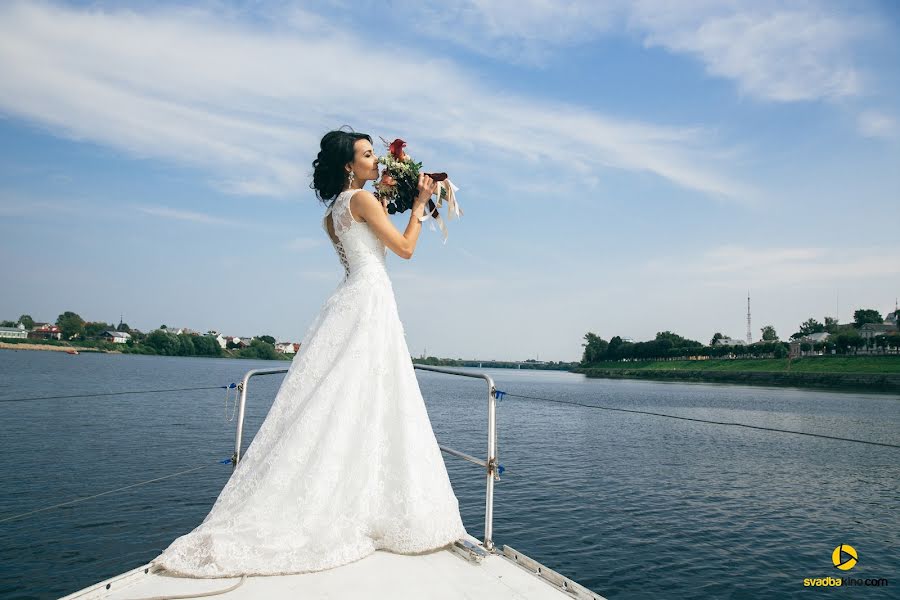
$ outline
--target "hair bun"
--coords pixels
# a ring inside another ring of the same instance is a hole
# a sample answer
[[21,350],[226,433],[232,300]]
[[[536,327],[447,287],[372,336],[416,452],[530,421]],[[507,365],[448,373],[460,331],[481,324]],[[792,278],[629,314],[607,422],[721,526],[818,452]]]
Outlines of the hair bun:
[[317,196],[324,204],[336,198],[344,188],[348,176],[343,166],[354,161],[354,144],[361,139],[366,139],[371,143],[372,139],[369,135],[352,131],[345,131],[341,129],[330,131],[324,135],[320,143],[320,150],[316,159],[312,162],[313,170],[313,180],[309,187],[315,190]]

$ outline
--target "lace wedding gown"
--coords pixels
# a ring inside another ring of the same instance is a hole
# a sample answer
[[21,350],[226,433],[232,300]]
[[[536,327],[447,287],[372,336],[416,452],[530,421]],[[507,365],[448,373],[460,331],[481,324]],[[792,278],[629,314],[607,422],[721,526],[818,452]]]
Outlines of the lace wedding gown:
[[[204,521],[192,531],[174,540],[153,563],[176,575],[196,577],[290,574],[328,569],[360,559],[378,549],[410,554],[441,548],[466,534],[457,503],[417,382],[385,263],[385,246],[366,223],[354,221],[349,206],[351,191],[344,191],[332,204],[322,221],[345,270],[345,276],[308,329],[262,425]],[[329,219],[333,225],[334,237],[328,229]]]

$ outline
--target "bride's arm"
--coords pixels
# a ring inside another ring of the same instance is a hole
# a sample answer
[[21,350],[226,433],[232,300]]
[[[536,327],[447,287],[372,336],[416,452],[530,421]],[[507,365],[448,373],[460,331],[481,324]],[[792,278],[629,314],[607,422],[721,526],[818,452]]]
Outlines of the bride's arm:
[[354,193],[350,201],[351,207],[351,212],[360,216],[366,221],[378,238],[389,248],[399,256],[405,259],[410,259],[413,255],[422,225],[419,218],[425,215],[427,202],[437,185],[427,175],[424,179],[420,177],[419,188],[420,192],[411,209],[409,222],[404,233],[400,233],[387,216],[384,205],[368,190],[364,190]]

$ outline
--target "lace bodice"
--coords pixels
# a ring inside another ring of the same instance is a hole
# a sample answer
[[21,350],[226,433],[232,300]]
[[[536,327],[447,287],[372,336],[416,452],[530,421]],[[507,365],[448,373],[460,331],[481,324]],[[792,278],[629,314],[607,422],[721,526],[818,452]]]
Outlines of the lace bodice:
[[346,190],[342,191],[326,211],[322,224],[324,230],[331,240],[339,259],[345,270],[345,277],[363,269],[372,268],[385,269],[386,247],[382,241],[376,236],[367,223],[355,220],[350,209],[350,200],[354,192],[360,190]]

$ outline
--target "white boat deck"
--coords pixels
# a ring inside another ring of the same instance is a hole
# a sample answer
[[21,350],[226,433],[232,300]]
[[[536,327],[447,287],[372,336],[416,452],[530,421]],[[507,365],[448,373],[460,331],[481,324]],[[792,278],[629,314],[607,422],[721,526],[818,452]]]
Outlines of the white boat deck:
[[[479,540],[469,536],[465,540],[470,551],[458,547],[417,555],[401,555],[379,550],[362,559],[333,569],[296,575],[249,577],[236,589],[213,597],[233,599],[302,599],[387,598],[399,600],[443,599],[552,600],[572,599],[605,600],[600,596],[507,546],[493,553],[485,553]],[[197,579],[170,576],[150,571],[148,564],[66,596],[63,600],[107,599],[112,600],[140,599],[214,593],[231,587],[239,582],[241,578]]]

